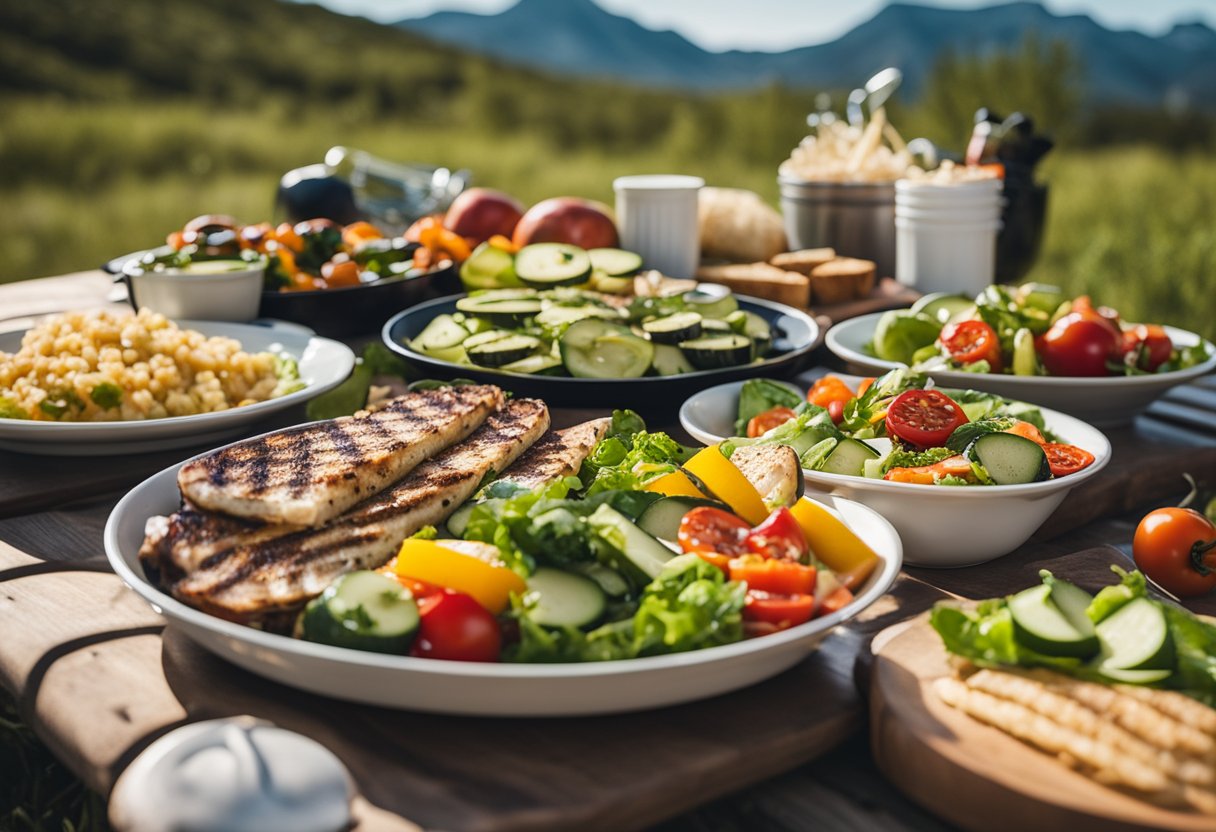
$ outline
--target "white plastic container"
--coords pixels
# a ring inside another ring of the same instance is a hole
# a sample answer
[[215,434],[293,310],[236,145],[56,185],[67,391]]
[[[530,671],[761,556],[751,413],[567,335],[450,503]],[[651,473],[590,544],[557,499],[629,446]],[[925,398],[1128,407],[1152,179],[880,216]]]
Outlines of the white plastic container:
[[948,184],[913,180],[900,180],[895,187],[896,278],[899,283],[913,287],[922,293],[945,292],[974,295],[995,280],[996,236],[1001,227],[1001,181],[993,179]]
[[148,308],[172,319],[186,319],[243,322],[257,318],[262,293],[266,259],[250,262],[247,268],[226,268],[234,261],[200,261],[183,270],[146,271],[136,262],[129,263],[123,269],[134,304],[139,308]]
[[656,269],[668,276],[679,278],[693,278],[700,258],[700,244],[698,220],[698,195],[705,182],[699,177],[675,175],[643,175],[616,178],[613,184],[616,197],[616,218],[623,248],[640,254],[646,268]]

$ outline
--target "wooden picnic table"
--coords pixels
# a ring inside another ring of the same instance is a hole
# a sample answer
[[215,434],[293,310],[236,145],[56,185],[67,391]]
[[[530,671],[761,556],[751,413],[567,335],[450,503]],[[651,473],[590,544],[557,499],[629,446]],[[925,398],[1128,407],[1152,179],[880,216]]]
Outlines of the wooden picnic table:
[[[891,594],[830,636],[814,656],[773,680],[726,696],[647,713],[560,720],[480,719],[413,714],[341,703],[286,688],[231,666],[194,645],[121,584],[103,559],[102,528],[116,500],[142,479],[206,447],[118,457],[60,458],[0,452],[0,683],[16,698],[22,714],[57,756],[94,789],[106,794],[126,766],[153,740],[184,722],[249,713],[316,738],[341,756],[360,787],[360,829],[621,829],[654,826],[673,831],[732,828],[922,830],[953,828],[899,793],[899,771],[883,775],[868,748],[866,692],[869,641],[879,631],[918,614],[943,597],[989,598],[1031,584],[1042,567],[1091,587],[1109,582],[1109,564],[1129,564],[1127,553],[1139,509],[1176,500],[1185,490],[1181,474],[1216,473],[1216,378],[1209,376],[1172,393],[1127,427],[1107,432],[1115,452],[1110,466],[1074,492],[1026,546],[991,564],[955,570],[905,568]],[[26,326],[31,315],[122,301],[101,271],[0,286],[0,330]],[[249,429],[251,434],[302,420],[301,407]],[[557,408],[554,425],[571,424],[601,413]],[[688,441],[672,415],[660,428]],[[954,820],[972,828],[989,828],[986,818]],[[1211,614],[1216,607],[1207,599],[1191,607]],[[830,355],[815,354],[818,365],[832,364]]]

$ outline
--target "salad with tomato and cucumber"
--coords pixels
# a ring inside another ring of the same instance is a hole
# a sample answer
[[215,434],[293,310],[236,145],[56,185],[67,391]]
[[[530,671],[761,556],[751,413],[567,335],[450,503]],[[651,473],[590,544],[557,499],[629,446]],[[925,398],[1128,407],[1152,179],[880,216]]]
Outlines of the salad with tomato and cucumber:
[[765,379],[748,380],[741,387],[736,437],[724,443],[730,448],[775,444],[791,446],[799,456],[802,467],[811,471],[921,485],[983,486],[1024,484],[1071,476],[1096,462],[1093,453],[1051,434],[1038,407],[980,391],[936,389],[924,374],[901,368],[876,379],[864,379],[855,389],[838,376],[829,375],[816,381],[805,397],[783,384]]
[[879,319],[866,350],[877,358],[902,363],[924,372],[946,370],[1031,376],[1098,377],[1154,374],[1186,369],[1209,360],[1213,347],[1201,339],[1192,346],[1177,345],[1161,325],[1125,322],[1114,308],[1094,305],[1087,295],[1068,299],[1058,287],[1031,283],[1018,287],[990,286],[974,298],[942,293],[926,295],[909,309],[888,311]]
[[353,572],[338,579],[301,612],[294,631],[298,638],[352,649],[444,660],[495,662],[574,662],[630,659],[707,648],[780,631],[842,609],[872,574],[880,557],[829,509],[801,496],[801,470],[789,449],[736,450],[733,462],[718,445],[694,451],[665,434],[648,432],[635,413],[616,411],[609,431],[586,458],[577,474],[528,490],[507,479],[491,482],[438,527],[430,527],[403,542],[395,558],[378,570]]

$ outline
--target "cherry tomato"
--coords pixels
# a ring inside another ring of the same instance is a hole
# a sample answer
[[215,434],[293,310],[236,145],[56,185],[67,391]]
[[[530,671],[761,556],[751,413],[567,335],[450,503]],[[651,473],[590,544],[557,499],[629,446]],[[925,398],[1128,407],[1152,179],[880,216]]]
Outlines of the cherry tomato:
[[787,595],[806,594],[814,594],[816,579],[816,569],[812,566],[807,566],[794,561],[763,557],[756,555],[747,555],[742,557],[731,559],[729,563],[729,578],[733,581],[745,582],[750,589]]
[[1190,509],[1170,507],[1153,510],[1143,518],[1134,534],[1133,553],[1136,564],[1145,574],[1171,593],[1180,597],[1193,597],[1206,594],[1216,586],[1216,525],[1198,512]]
[[846,402],[838,400],[834,400],[828,403],[827,409],[829,416],[835,424],[839,424],[843,420],[844,414],[844,409]]
[[1173,343],[1161,326],[1140,324],[1122,333],[1124,357],[1130,356],[1130,360],[1138,368],[1150,372],[1154,372],[1169,359],[1173,351]]
[[983,360],[987,360],[993,372],[1000,372],[1003,366],[1001,348],[998,335],[991,326],[980,320],[966,320],[944,326],[939,337],[939,342],[956,362],[970,364]]
[[838,376],[828,375],[816,380],[808,392],[806,401],[830,411],[832,403],[839,402],[842,410],[844,404],[856,397],[853,391]]
[[1087,467],[1095,461],[1094,455],[1083,449],[1072,445],[1059,443],[1041,443],[1048,460],[1052,475],[1056,477],[1060,477],[1075,473]]
[[854,596],[853,592],[844,586],[839,586],[822,599],[814,612],[816,617],[827,615],[837,611],[845,606],[853,600]]
[[744,542],[748,550],[767,558],[779,558],[795,561],[801,560],[809,551],[809,546],[799,523],[788,508],[781,507],[771,513],[767,519],[752,530]]
[[417,602],[421,618],[418,635],[411,651],[413,656],[447,660],[489,662],[498,661],[501,645],[501,634],[497,620],[468,594],[445,590],[440,593],[424,597]]
[[746,521],[728,512],[708,506],[700,506],[689,511],[682,518],[677,534],[677,541],[684,552],[712,552],[722,555],[733,556],[742,555],[748,551],[744,541],[752,530]]
[[753,437],[760,436],[772,429],[797,417],[792,409],[782,406],[776,406],[755,416],[747,424],[747,437]]
[[1035,442],[1040,445],[1044,445],[1046,442],[1045,438],[1038,428],[1031,423],[1020,420],[1016,420],[1012,426],[1004,432],[1012,433]]
[[898,396],[889,406],[885,421],[887,432],[909,444],[921,449],[929,447],[942,446],[956,428],[969,421],[960,406],[944,394],[936,390],[908,390]]
[[744,622],[769,625],[776,629],[784,629],[804,623],[810,619],[814,610],[814,596],[810,594],[780,594],[757,590],[748,590],[743,615]]
[[1110,324],[1073,312],[1060,319],[1037,341],[1036,348],[1044,366],[1050,374],[1060,376],[1108,376],[1107,362],[1119,359],[1122,346],[1121,338]]
[[1089,296],[1083,294],[1074,300],[1070,311],[1080,314],[1085,318],[1110,325],[1117,335],[1121,330],[1117,311],[1109,307],[1104,306],[1095,308]]

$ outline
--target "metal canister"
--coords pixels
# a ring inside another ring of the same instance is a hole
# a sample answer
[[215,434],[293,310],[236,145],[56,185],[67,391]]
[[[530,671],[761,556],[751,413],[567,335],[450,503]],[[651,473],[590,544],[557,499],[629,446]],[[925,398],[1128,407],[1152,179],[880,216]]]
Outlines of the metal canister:
[[896,253],[895,204],[894,182],[815,182],[778,176],[785,227],[791,249],[831,247],[840,255],[875,260],[879,276],[894,275]]

